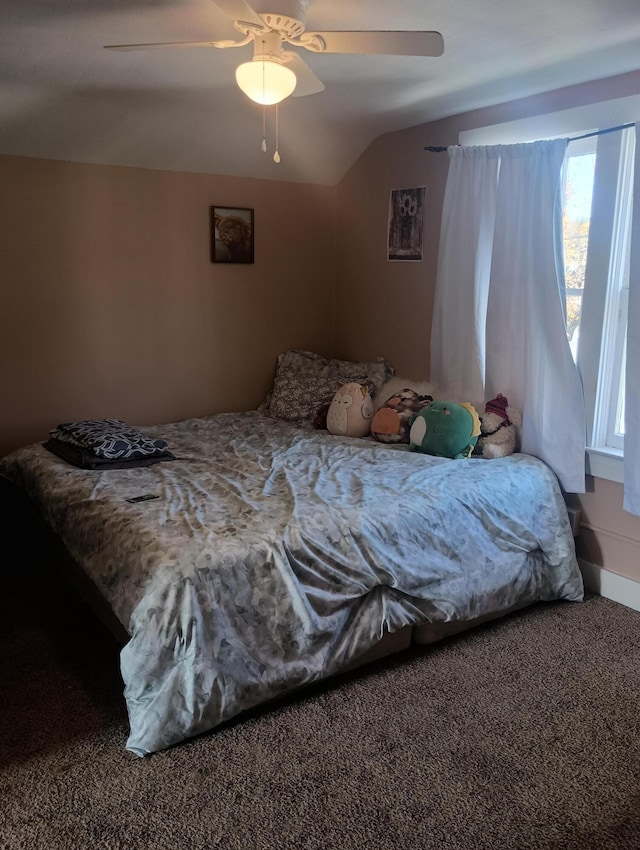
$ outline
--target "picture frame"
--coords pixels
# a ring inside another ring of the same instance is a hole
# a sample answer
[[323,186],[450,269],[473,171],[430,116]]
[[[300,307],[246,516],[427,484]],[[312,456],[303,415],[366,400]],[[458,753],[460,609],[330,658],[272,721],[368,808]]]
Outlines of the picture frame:
[[210,206],[210,240],[211,262],[216,263],[231,263],[254,264],[254,209],[218,205]]
[[413,188],[392,190],[390,195],[388,225],[388,236],[387,259],[391,261],[421,261],[423,257],[423,221],[426,186]]

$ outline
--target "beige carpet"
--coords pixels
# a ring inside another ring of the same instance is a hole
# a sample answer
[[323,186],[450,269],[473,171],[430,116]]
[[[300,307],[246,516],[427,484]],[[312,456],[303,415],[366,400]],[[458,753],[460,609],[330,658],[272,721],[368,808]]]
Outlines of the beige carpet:
[[580,604],[543,605],[430,649],[414,651],[344,678],[143,761],[124,751],[127,726],[115,643],[84,608],[51,580],[39,591],[29,578],[9,587],[1,604],[0,847],[4,850],[61,850],[153,848],[157,850],[248,850],[398,848],[461,850],[571,850],[640,848],[640,614],[597,597]]

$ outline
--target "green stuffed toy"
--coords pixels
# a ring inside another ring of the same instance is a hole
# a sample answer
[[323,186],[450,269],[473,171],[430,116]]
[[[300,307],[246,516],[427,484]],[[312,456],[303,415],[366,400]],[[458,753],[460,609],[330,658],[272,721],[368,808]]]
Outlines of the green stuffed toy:
[[432,455],[456,459],[470,457],[481,433],[479,416],[471,404],[465,403],[460,404],[446,401],[433,401],[410,419],[410,449]]

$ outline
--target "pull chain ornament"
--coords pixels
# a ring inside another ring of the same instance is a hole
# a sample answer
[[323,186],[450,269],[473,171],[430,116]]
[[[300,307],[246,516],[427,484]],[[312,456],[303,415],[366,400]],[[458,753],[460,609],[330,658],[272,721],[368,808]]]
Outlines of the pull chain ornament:
[[273,159],[276,164],[279,164],[281,160],[279,152],[279,112],[278,105],[277,103],[275,108],[276,114],[275,139],[275,150],[274,154]]

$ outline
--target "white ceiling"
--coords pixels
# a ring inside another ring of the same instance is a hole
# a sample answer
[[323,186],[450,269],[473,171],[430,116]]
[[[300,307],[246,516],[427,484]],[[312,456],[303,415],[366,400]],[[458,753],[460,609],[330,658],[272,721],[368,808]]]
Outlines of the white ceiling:
[[[119,52],[103,50],[104,44],[240,38],[228,17],[210,0],[0,0],[0,153],[88,162],[335,184],[370,142],[381,134],[471,109],[584,81],[640,69],[640,0],[335,0],[311,0],[307,18],[307,30],[390,29],[438,30],[444,35],[445,53],[438,58],[314,54],[303,50],[305,60],[326,85],[326,91],[308,97],[290,98],[280,106],[280,165],[272,161],[272,132],[267,155],[261,152],[262,109],[248,100],[235,85],[234,68],[252,56],[251,46],[230,50],[209,48]],[[263,11],[279,12],[278,0],[262,3]]]

